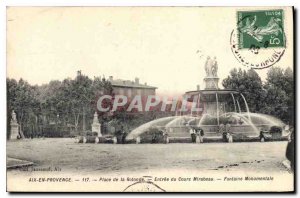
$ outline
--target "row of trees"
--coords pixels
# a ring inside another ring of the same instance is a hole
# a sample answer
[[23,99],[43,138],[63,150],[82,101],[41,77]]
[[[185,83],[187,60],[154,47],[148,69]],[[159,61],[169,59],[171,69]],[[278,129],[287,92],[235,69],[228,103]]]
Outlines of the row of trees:
[[[69,78],[62,81],[55,80],[40,86],[32,86],[21,78],[18,82],[14,79],[7,79],[7,137],[10,137],[10,122],[13,109],[16,113],[18,122],[20,126],[20,135],[24,137],[47,136],[53,137],[56,136],[73,135],[69,133],[74,131],[74,135],[84,132],[90,131],[94,113],[98,113],[100,123],[102,124],[102,132],[109,131],[112,126],[115,131],[121,128],[128,131],[159,116],[163,116],[163,113],[155,111],[139,113],[125,111],[126,107],[114,112],[101,112],[97,111],[97,101],[101,95],[110,95],[114,98],[113,88],[110,81],[104,78],[96,77],[92,79],[84,75],[79,71],[77,76],[74,80]],[[113,101],[103,100],[101,106],[111,108]]]
[[79,73],[75,79],[66,79],[62,81],[52,81],[48,84],[37,86],[33,86],[21,79],[18,82],[13,79],[7,79],[7,116],[8,136],[9,138],[11,114],[13,109],[16,113],[18,122],[20,126],[20,130],[21,136],[30,136],[35,133],[39,133],[45,129],[45,127],[64,127],[66,131],[68,127],[76,131],[81,123],[82,130],[86,130],[86,126],[90,125],[93,115],[96,110],[97,97],[103,94],[112,94],[112,88],[111,83],[104,78],[96,77],[93,80]]
[[[91,123],[93,119],[93,115],[97,108],[97,99],[102,95],[113,95],[112,83],[104,78],[96,77],[93,80],[79,72],[75,79],[66,79],[62,81],[52,81],[47,84],[39,86],[33,86],[21,79],[17,81],[13,79],[7,79],[7,137],[9,137],[11,115],[12,109],[16,112],[20,130],[21,136],[29,137],[33,135],[44,135],[51,132],[51,136],[61,136],[61,134],[55,134],[55,131],[83,131],[90,130]],[[233,69],[228,77],[224,79],[222,83],[224,88],[237,90],[241,92],[246,98],[251,112],[256,112],[273,115],[290,124],[294,124],[294,86],[293,71],[289,68],[284,70],[279,67],[272,67],[269,71],[265,82],[263,82],[256,71],[252,69],[247,71],[239,69]],[[99,113],[100,122],[105,123],[117,123],[116,125],[121,125],[132,128],[158,117],[168,116],[167,112],[159,112],[159,110],[140,114],[129,113],[124,110],[120,110],[113,114],[101,112]],[[111,101],[105,101],[107,105],[111,105]]]
[[257,72],[253,68],[247,71],[239,69],[235,69],[231,70],[230,75],[224,79],[222,83],[224,88],[228,89],[232,89],[240,91],[246,98],[251,112],[262,113],[272,115],[279,118],[285,122],[294,125],[294,77],[293,72],[290,67],[284,70],[279,67],[271,67],[267,73],[267,77],[265,82],[263,82]]

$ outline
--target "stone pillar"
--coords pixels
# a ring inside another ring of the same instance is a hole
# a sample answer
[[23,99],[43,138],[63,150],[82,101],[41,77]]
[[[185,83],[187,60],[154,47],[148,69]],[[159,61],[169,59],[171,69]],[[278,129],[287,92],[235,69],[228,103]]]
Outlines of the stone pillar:
[[136,144],[140,144],[140,137],[139,135],[136,139]]
[[18,138],[19,136],[20,138],[19,133],[19,124],[17,123],[16,114],[13,110],[12,113],[12,117],[10,123],[11,128],[10,131],[10,138],[8,139],[13,140],[14,140]]
[[93,122],[91,126],[92,126],[92,132],[97,132],[98,135],[96,136],[101,137],[102,137],[101,130],[101,124],[99,123],[97,111],[96,113],[95,111],[94,116]]
[[117,137],[115,136],[111,139],[113,140],[113,144],[117,144]]
[[98,144],[99,142],[99,137],[96,137],[95,140],[95,144]]

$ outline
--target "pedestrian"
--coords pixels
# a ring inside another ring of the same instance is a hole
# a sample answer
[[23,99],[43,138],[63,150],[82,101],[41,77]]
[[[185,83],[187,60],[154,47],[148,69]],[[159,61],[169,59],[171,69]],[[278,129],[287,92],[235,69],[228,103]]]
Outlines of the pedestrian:
[[127,133],[126,131],[123,131],[122,140],[122,144],[125,144],[126,143],[126,139]]
[[231,143],[232,141],[233,143],[233,138],[231,132],[231,127],[230,123],[227,123],[225,127],[226,135],[227,142]]
[[163,137],[164,141],[164,143],[168,144],[169,143],[169,139],[168,134],[166,130],[162,130]]
[[157,135],[155,131],[152,136],[152,143],[157,143]]
[[287,145],[286,152],[286,158],[290,161],[291,171],[295,172],[294,171],[294,165],[295,161],[294,152],[294,143],[295,145],[294,136],[294,129],[289,129],[291,130],[290,139]]
[[191,126],[189,131],[191,136],[192,142],[193,143],[197,142],[196,141],[196,135],[195,131],[193,127],[192,128]]
[[219,126],[219,133],[223,134],[222,135],[222,138],[225,143],[227,141],[227,137],[225,136],[227,136],[225,126],[222,122]]
[[123,131],[120,129],[116,131],[117,144],[121,144],[122,142]]
[[199,128],[200,142],[201,143],[205,142],[204,141],[204,130],[201,128]]
[[196,143],[201,143],[200,136],[200,132],[198,128],[195,128],[196,139]]

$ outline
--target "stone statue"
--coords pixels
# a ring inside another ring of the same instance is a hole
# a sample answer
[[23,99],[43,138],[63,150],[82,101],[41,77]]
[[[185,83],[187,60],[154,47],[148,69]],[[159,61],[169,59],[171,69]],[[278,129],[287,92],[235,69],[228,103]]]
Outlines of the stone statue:
[[10,128],[11,126],[10,133],[10,140],[12,140],[20,138],[19,133],[19,124],[17,122],[16,114],[13,110],[12,112],[12,117],[10,123]]
[[13,110],[12,113],[12,118],[11,122],[16,122],[17,121],[16,114]]
[[205,69],[207,77],[217,77],[218,66],[217,64],[216,57],[213,58],[215,59],[211,59],[208,55],[205,65]]
[[99,137],[101,137],[102,136],[101,131],[101,124],[99,123],[97,111],[96,113],[95,111],[92,125],[92,132],[97,132],[98,136]]
[[204,78],[205,84],[205,89],[218,89],[218,83],[219,79],[217,74],[218,70],[218,64],[215,56],[212,60],[208,55],[206,62],[205,63],[205,67],[206,77]]
[[205,66],[206,75],[209,76],[210,76],[210,66],[209,68],[210,57],[208,56],[206,61]]
[[217,77],[218,65],[216,59],[216,58],[215,56],[213,61],[212,68],[212,76]]

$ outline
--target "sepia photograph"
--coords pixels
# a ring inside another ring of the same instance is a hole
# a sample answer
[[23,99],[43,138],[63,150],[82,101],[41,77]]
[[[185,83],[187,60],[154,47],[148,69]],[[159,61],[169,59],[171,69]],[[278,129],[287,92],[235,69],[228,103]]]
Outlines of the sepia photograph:
[[155,7],[49,6],[6,6],[6,191],[11,192],[295,192],[295,106],[294,23],[294,7],[277,6],[249,7]]

